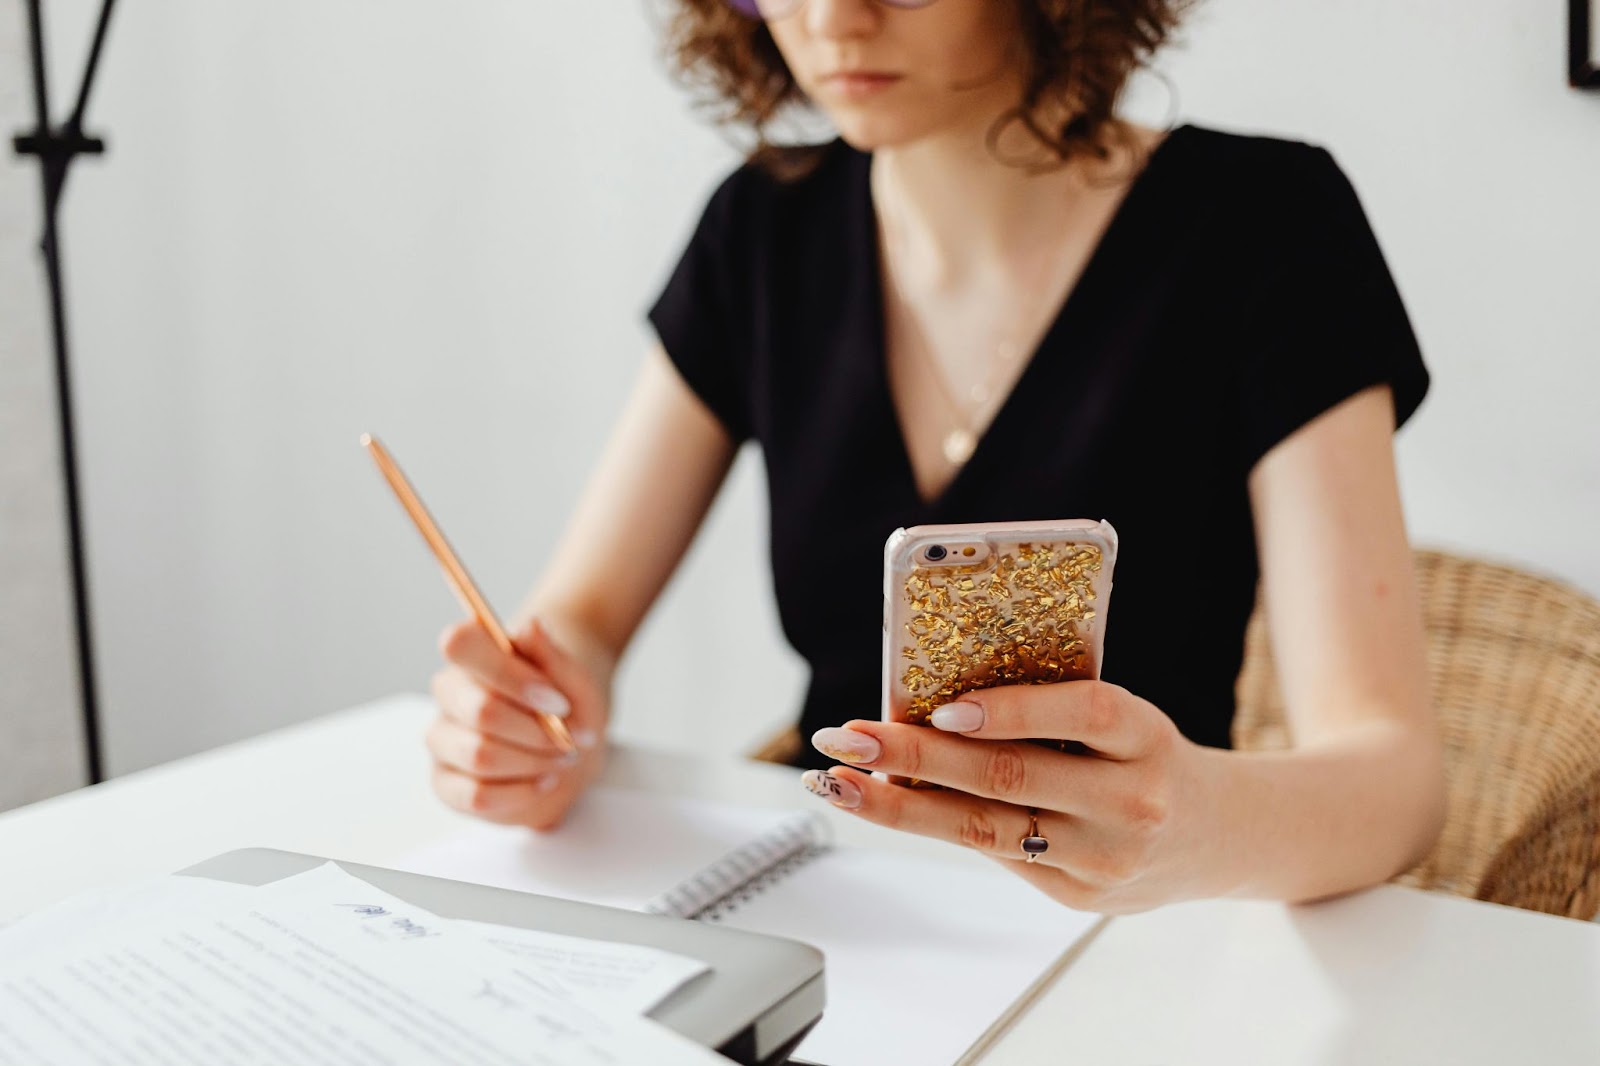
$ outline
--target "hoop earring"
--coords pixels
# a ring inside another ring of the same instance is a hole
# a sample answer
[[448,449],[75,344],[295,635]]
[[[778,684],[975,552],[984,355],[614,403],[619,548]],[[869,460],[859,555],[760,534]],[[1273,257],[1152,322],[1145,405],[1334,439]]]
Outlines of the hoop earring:
[[1175,80],[1159,68],[1151,66],[1144,69],[1166,87],[1169,99],[1169,103],[1165,119],[1161,128],[1164,133],[1170,133],[1177,127],[1181,113],[1181,96]]

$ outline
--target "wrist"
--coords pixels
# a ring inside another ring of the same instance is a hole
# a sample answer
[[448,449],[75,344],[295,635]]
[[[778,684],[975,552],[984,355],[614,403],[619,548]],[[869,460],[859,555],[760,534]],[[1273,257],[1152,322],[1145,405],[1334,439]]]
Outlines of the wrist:
[[1191,889],[1184,894],[1188,898],[1253,897],[1252,885],[1259,872],[1260,855],[1259,842],[1251,839],[1244,820],[1236,816],[1241,791],[1236,753],[1200,745],[1185,739],[1187,817],[1183,830],[1189,851]]
[[517,616],[517,627],[524,627],[536,620],[562,650],[582,666],[595,686],[604,693],[609,694],[621,650],[614,648],[593,627],[587,624],[579,613],[553,605],[527,608]]

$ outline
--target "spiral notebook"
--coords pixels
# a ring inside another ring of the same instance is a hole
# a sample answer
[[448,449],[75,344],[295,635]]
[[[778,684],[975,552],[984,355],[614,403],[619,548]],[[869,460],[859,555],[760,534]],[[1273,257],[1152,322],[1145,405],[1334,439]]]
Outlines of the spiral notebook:
[[542,836],[507,827],[479,826],[408,858],[401,867],[419,873],[707,921],[810,943],[824,952],[827,1005],[822,1019],[796,1051],[796,1060],[832,1066],[876,1066],[888,1062],[936,1066],[973,1061],[1102,920],[1064,908],[995,864],[951,861],[896,850],[887,830],[884,848],[848,846],[830,840],[825,821],[814,814],[733,806],[645,793],[598,789],[586,796],[560,832]]

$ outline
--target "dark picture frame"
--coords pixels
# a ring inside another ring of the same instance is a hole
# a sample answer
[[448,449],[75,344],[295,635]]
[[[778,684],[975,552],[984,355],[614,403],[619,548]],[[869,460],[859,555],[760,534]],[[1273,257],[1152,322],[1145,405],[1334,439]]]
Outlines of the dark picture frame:
[[1573,87],[1583,89],[1600,89],[1600,47],[1597,43],[1597,30],[1600,26],[1600,0],[1569,0],[1569,82]]

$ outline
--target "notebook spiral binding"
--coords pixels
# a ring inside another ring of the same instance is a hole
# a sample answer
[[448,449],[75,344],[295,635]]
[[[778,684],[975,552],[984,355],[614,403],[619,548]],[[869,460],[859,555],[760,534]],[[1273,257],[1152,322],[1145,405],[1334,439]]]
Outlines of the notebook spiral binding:
[[826,823],[814,815],[802,814],[785,820],[646,904],[643,909],[647,912],[682,918],[716,922],[829,848]]

